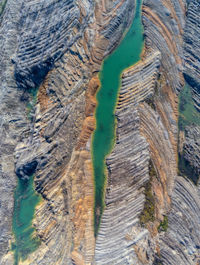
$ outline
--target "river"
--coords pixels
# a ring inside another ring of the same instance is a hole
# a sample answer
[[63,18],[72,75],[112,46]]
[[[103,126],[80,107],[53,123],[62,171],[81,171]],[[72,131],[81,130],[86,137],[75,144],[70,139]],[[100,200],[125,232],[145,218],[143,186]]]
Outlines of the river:
[[137,0],[137,2],[134,19],[129,29],[125,34],[124,38],[119,45],[103,62],[101,70],[99,74],[100,83],[101,83],[99,90],[96,97],[97,101],[97,105],[95,113],[96,124],[96,128],[93,134],[92,141],[92,154],[93,170],[95,186],[95,201],[94,218],[95,236],[99,226],[102,213],[105,206],[104,203],[106,180],[107,172],[105,158],[110,154],[115,142],[116,118],[114,113],[117,102],[119,90],[121,82],[121,75],[124,70],[138,62],[140,59],[140,55],[142,51],[144,42],[143,31],[143,27],[141,19],[141,12],[142,0]]
[[12,249],[14,252],[14,265],[17,265],[19,262],[19,260],[25,260],[31,252],[36,250],[40,243],[39,239],[34,236],[34,229],[32,225],[32,222],[34,215],[36,205],[40,202],[40,196],[35,192],[34,185],[34,177],[33,175],[27,180],[18,179],[18,183],[14,195],[14,202],[13,225],[13,232],[15,237],[15,241],[12,245]]

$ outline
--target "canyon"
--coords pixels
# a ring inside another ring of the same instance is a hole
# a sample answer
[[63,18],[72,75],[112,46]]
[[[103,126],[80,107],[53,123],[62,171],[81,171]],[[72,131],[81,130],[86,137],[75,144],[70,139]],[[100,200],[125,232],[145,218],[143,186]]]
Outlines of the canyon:
[[[116,121],[114,127],[113,147],[105,160],[106,173],[102,195],[103,210],[95,209],[96,191],[92,148],[94,131],[97,123],[95,113],[102,82],[99,74],[102,69],[102,64],[113,54],[123,41],[127,32],[137,15],[136,8],[140,1],[126,0],[60,0],[0,0],[0,78],[1,82],[0,101],[0,264],[4,265],[89,264],[135,264],[196,265],[200,263],[200,193],[199,182],[200,166],[199,162],[200,154],[200,93],[199,89],[200,71],[199,45],[200,29],[199,19],[200,5],[199,0],[141,0],[141,18],[144,46],[137,62],[121,72],[121,82],[113,115]],[[27,184],[34,199],[35,205],[29,204],[30,210],[34,212],[27,224],[22,212],[29,198],[26,193]],[[22,234],[28,242],[20,247],[16,229],[22,229]],[[98,222],[98,229],[95,233],[95,215],[102,215]],[[24,220],[25,229],[19,225],[13,225],[16,220]],[[15,200],[21,184],[22,201]],[[27,227],[32,232],[27,236],[26,231]],[[113,75],[109,76],[111,85]],[[18,213],[19,219],[13,219]]]

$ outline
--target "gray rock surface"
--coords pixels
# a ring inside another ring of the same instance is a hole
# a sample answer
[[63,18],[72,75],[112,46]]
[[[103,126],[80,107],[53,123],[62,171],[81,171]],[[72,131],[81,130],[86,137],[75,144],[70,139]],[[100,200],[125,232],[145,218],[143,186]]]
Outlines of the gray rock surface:
[[[13,239],[12,232],[13,192],[16,185],[17,177],[25,179],[35,173],[35,188],[43,197],[42,203],[37,207],[34,222],[36,232],[41,238],[41,245],[29,258],[28,263],[33,265],[62,264],[155,264],[158,255],[163,264],[197,265],[199,261],[199,222],[200,189],[184,178],[176,177],[177,171],[177,95],[184,83],[182,72],[193,87],[193,97],[197,108],[199,108],[199,2],[194,0],[189,1],[184,39],[184,53],[182,36],[185,23],[185,1],[179,0],[144,0],[142,17],[144,26],[145,48],[142,61],[122,74],[122,82],[116,114],[118,120],[116,145],[107,160],[108,170],[108,182],[105,201],[106,205],[97,239],[95,244],[92,227],[93,212],[86,212],[93,207],[90,197],[94,198],[91,168],[91,129],[84,124],[87,115],[92,119],[92,111],[87,114],[89,82],[99,70],[103,59],[115,48],[133,17],[135,4],[132,0],[101,1],[81,0],[7,0],[6,6],[1,16],[0,29],[0,156],[0,264],[9,265],[13,263],[9,250],[9,240]],[[155,199],[155,221],[141,227],[139,219],[145,203],[144,186],[149,180],[149,160],[153,161],[157,175],[152,182],[152,192]],[[186,130],[185,142],[183,146],[185,157],[199,173],[200,169],[199,128],[193,127]],[[167,232],[156,233],[157,228],[164,215],[168,215],[169,225]],[[85,146],[77,147],[83,131],[86,135]],[[39,89],[35,101],[31,93]],[[27,104],[31,102],[33,106],[29,114]],[[185,64],[183,68],[183,53]],[[93,109],[95,104],[91,99]]]
[[[1,209],[0,215],[1,221],[1,256],[9,251],[8,241],[11,237],[11,229],[13,205],[13,192],[16,185],[17,177],[25,179],[35,172],[35,180],[36,190],[43,196],[44,202],[43,206],[36,211],[36,231],[42,238],[42,246],[32,259],[31,264],[54,264],[59,260],[60,264],[72,264],[71,256],[67,250],[72,250],[72,242],[69,233],[73,233],[73,226],[72,217],[74,210],[67,216],[66,204],[67,199],[62,191],[67,189],[60,181],[64,170],[70,161],[74,149],[77,144],[85,115],[85,93],[89,81],[94,73],[100,69],[102,60],[116,45],[122,36],[124,30],[131,21],[134,5],[132,1],[117,2],[107,1],[104,5],[104,13],[102,14],[102,3],[91,1],[69,1],[65,0],[39,1],[20,0],[16,1],[8,0],[2,19],[0,43],[1,62],[0,73],[2,80],[1,100],[2,136],[0,140],[1,148]],[[2,264],[9,264],[11,258],[6,256],[2,260]],[[39,89],[36,100],[29,94]],[[32,108],[29,114],[27,107],[28,102],[32,102]],[[69,182],[71,178],[67,179],[71,190],[75,189]],[[56,188],[63,196],[58,196],[55,192]],[[117,16],[113,16],[113,7],[116,11]],[[61,215],[55,213],[65,209]],[[49,232],[49,225],[53,227]],[[62,252],[66,245],[66,252]]]
[[25,104],[20,100],[22,93],[18,88],[15,82],[14,75],[14,67],[11,60],[17,49],[18,21],[21,5],[21,1],[16,1],[8,0],[4,12],[3,11],[0,32],[0,82],[1,86],[0,93],[0,164],[0,264],[1,262],[1,256],[7,252],[8,248],[8,242],[12,237],[11,232],[13,205],[13,195],[16,182],[14,152],[16,144],[25,133],[28,127],[28,122],[24,114],[25,112]]
[[177,177],[172,197],[172,208],[168,217],[169,225],[168,229],[165,235],[161,236],[161,247],[160,252],[162,264],[166,265],[171,264],[178,264],[182,265],[189,264],[187,265],[199,264],[200,260],[200,221],[200,199],[197,188],[192,182],[187,180],[182,177]]
[[185,78],[186,80],[193,89],[193,98],[195,107],[200,111],[200,41],[199,43],[200,35],[200,15],[199,17],[200,9],[200,2],[197,0],[191,0],[188,4],[187,14],[186,25],[184,33],[184,59],[185,63],[184,72]]
[[[82,10],[79,10],[78,1],[72,0],[54,1],[56,0],[44,1],[31,1],[22,1],[21,14],[18,26],[19,30],[19,40],[17,54],[15,61],[16,66],[15,69],[15,76],[18,86],[26,89],[29,88],[34,88],[40,85],[49,70],[53,68],[55,61],[61,58],[62,55],[81,37],[89,22],[94,3],[90,1],[85,1],[86,5],[82,5]],[[82,16],[82,23],[80,23],[80,16]]]
[[184,138],[182,141],[182,150],[179,150],[179,168],[182,174],[190,179],[196,184],[198,183],[200,176],[200,127],[198,126],[192,125],[194,126],[186,126],[184,134]]
[[194,126],[192,127],[186,127],[185,134],[185,140],[184,147],[183,147],[185,159],[195,168],[196,168],[198,173],[200,174],[200,127],[198,126]]

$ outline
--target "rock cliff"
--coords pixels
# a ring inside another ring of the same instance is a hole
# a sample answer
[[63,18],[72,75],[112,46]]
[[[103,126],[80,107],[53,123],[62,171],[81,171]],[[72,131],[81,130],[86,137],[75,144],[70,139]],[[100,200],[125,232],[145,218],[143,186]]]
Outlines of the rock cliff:
[[[200,33],[199,26],[199,4],[197,0],[190,1],[188,5],[185,0],[144,0],[142,7],[142,20],[144,27],[145,46],[139,62],[122,73],[122,81],[115,113],[117,121],[116,128],[116,140],[114,148],[106,160],[108,172],[105,193],[105,207],[97,237],[94,237],[94,185],[91,152],[91,138],[95,125],[94,113],[96,104],[96,92],[100,86],[98,75],[103,59],[116,48],[134,16],[135,2],[131,0],[103,0],[99,1],[83,0],[41,0],[9,0],[0,2],[0,76],[1,80],[0,101],[0,182],[0,264],[9,265],[14,263],[13,253],[10,248],[14,238],[12,233],[13,195],[18,178],[25,180],[34,174],[35,190],[43,197],[36,209],[33,224],[37,236],[41,242],[39,248],[18,264],[133,264],[200,264],[199,222],[200,195],[198,183],[200,169],[199,126],[187,127],[181,142],[178,133],[178,95],[184,85],[184,76],[193,88],[194,105],[199,109],[199,60],[198,37]],[[178,176],[178,137],[179,146],[184,158],[191,166],[195,184],[183,177]]]

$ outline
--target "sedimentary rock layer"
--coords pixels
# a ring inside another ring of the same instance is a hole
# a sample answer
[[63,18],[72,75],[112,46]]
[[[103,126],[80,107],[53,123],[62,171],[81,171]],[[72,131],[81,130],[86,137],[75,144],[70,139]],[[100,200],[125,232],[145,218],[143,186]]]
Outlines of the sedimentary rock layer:
[[161,66],[163,69],[164,74],[173,91],[179,91],[183,83],[182,72],[182,64],[181,60],[182,54],[182,38],[184,23],[184,14],[185,16],[184,4],[182,0],[164,1],[152,1],[154,0],[147,1],[145,0],[143,4],[143,16],[144,30],[146,38],[146,47],[150,48],[158,49],[161,53],[162,60],[161,61]]
[[161,60],[160,77],[158,78],[157,87],[159,97],[157,101],[155,99],[157,111],[161,117],[164,124],[167,130],[175,153],[177,150],[177,127],[176,123],[178,114],[178,101],[177,94],[183,86],[184,82],[182,71],[183,69],[182,61],[183,53],[183,47],[182,49],[183,42],[182,38],[185,19],[185,6],[183,0],[164,1],[158,0],[160,1],[144,1],[143,10],[143,17],[145,40],[146,49],[148,50],[153,48],[160,51],[161,55]]
[[186,126],[185,130],[180,132],[179,141],[179,169],[181,174],[188,177],[189,178],[196,184],[198,183],[200,176],[200,130],[199,126],[192,125],[190,126]]
[[198,0],[193,0],[188,3],[186,25],[184,33],[184,60],[185,62],[184,73],[186,80],[193,88],[193,97],[195,106],[199,111],[200,109],[200,57],[200,45],[199,41],[200,35],[200,19],[199,15],[200,11],[200,4]]
[[[122,83],[116,113],[117,119],[116,144],[111,154],[107,159],[108,175],[105,201],[106,205],[96,242],[95,257],[96,264],[155,264],[159,261],[165,264],[198,264],[199,247],[198,236],[199,215],[194,212],[198,211],[199,203],[198,190],[194,185],[179,176],[176,181],[177,166],[177,95],[184,83],[182,72],[183,68],[182,61],[182,39],[185,7],[183,1],[144,1],[143,12],[143,19],[145,30],[146,49],[142,56],[143,61],[129,69],[122,75]],[[150,159],[154,166],[156,174],[151,181],[151,188],[155,201],[155,209],[153,221],[147,223],[145,228],[140,226],[139,218],[144,206],[144,185],[149,179],[148,163]],[[169,215],[169,231],[158,233],[158,228],[163,218]],[[195,214],[194,228],[188,243],[189,233],[188,227],[191,227],[186,220],[191,220]],[[186,217],[188,213],[177,204],[177,200],[181,201],[184,206],[186,202],[190,216]],[[180,211],[180,219],[174,220],[177,206]],[[157,74],[159,65],[159,75]]]
[[165,235],[161,236],[160,253],[162,261],[162,264],[182,264],[198,264],[200,260],[200,255],[199,251],[200,245],[200,235],[199,233],[200,229],[199,225],[200,215],[200,199],[197,187],[187,180],[182,177],[177,177],[172,197],[172,208],[168,217],[169,223],[169,227],[167,232]]
[[[177,95],[183,85],[183,43],[182,38],[185,21],[185,0],[144,0],[142,17],[144,26],[145,49],[142,55],[142,61],[124,72],[116,111],[117,123],[115,148],[107,159],[108,175],[105,201],[106,205],[96,242],[94,238],[93,223],[94,191],[91,157],[91,134],[95,126],[93,114],[96,104],[95,95],[100,84],[97,76],[103,60],[116,46],[133,17],[135,5],[133,0],[71,1],[8,0],[1,17],[0,38],[0,76],[1,80],[0,101],[1,118],[0,123],[0,175],[1,179],[0,192],[0,229],[1,233],[0,246],[0,264],[13,265],[13,255],[9,251],[9,240],[12,239],[11,228],[13,205],[13,195],[17,177],[26,178],[34,172],[36,189],[44,198],[37,208],[33,224],[41,241],[39,249],[30,255],[24,264],[137,264],[154,264],[158,256],[163,264],[199,264],[199,204],[200,189],[181,177],[176,178],[177,166]],[[185,78],[196,82],[199,74],[198,34],[199,30],[198,1],[192,0],[189,4],[184,41]],[[145,185],[149,180],[149,169],[150,159],[154,166],[156,174],[151,182],[151,189],[155,202],[154,222],[148,222],[145,227],[141,227],[139,220],[145,204]],[[199,128],[187,128],[183,149],[187,158],[199,171],[199,146],[197,142],[199,138]],[[169,222],[168,231],[158,234],[157,227],[167,214]],[[192,83],[196,107],[199,107],[198,85]],[[36,100],[28,91],[38,89]],[[28,110],[27,103],[32,102],[32,108]]]
[[16,47],[18,31],[17,25],[18,21],[18,15],[20,11],[21,5],[18,1],[8,0],[1,18],[0,33],[0,80],[1,84],[0,95],[0,183],[0,229],[1,233],[0,240],[0,262],[2,265],[1,259],[2,255],[6,253],[8,249],[8,242],[12,237],[11,233],[12,227],[13,197],[14,189],[16,185],[16,176],[14,172],[14,150],[16,145],[19,140],[19,136],[24,134],[26,130],[27,122],[26,118],[24,116],[25,107],[23,103],[20,99],[22,92],[18,90],[18,89],[13,76],[13,65],[11,60],[16,51],[17,47]]
[[151,98],[154,94],[155,83],[158,75],[158,69],[160,65],[160,54],[157,50],[156,52],[150,55],[143,61],[130,68],[124,72],[123,71],[122,78],[122,85],[120,89],[120,93],[118,101],[117,110],[123,109],[126,106],[127,109],[131,104],[136,105],[140,102],[143,101],[148,98]]
[[[91,263],[94,256],[93,209],[93,191],[92,170],[90,152],[90,137],[95,125],[93,115],[95,104],[95,93],[99,86],[96,74],[100,69],[103,58],[113,49],[120,40],[125,29],[133,17],[134,1],[103,1],[98,3],[90,1],[19,1],[15,2],[8,0],[3,20],[1,50],[3,55],[2,72],[6,66],[10,70],[7,74],[11,81],[5,80],[4,96],[6,100],[2,105],[2,112],[8,113],[12,116],[13,126],[9,131],[13,135],[8,138],[13,143],[10,147],[9,170],[8,169],[8,152],[4,145],[2,156],[5,152],[5,163],[2,162],[3,174],[9,173],[2,187],[11,197],[15,186],[15,172],[18,177],[25,179],[34,172],[36,189],[44,198],[37,208],[34,223],[36,234],[41,238],[41,244],[38,250],[29,257],[28,264],[54,264]],[[9,227],[4,219],[5,236],[1,254],[6,253],[8,246],[7,242],[11,233],[11,217],[13,202],[8,200],[4,210],[8,211]],[[3,258],[2,264],[12,263],[12,257],[8,255]],[[38,89],[36,100],[30,93]],[[25,109],[29,101],[33,104],[30,110]],[[17,102],[20,97],[23,103]],[[9,121],[5,120],[6,127]],[[18,132],[19,138],[15,139]],[[21,37],[15,39],[17,35]],[[12,103],[13,114],[11,110]],[[19,125],[19,129],[15,128]]]
[[116,111],[117,121],[116,144],[111,154],[106,160],[108,171],[108,176],[106,188],[106,200],[105,198],[106,207],[103,214],[101,223],[96,243],[95,256],[95,260],[97,264],[137,264],[138,258],[133,248],[138,248],[139,252],[147,251],[148,230],[140,228],[139,220],[139,216],[144,206],[144,186],[149,178],[148,172],[149,158],[149,154],[148,145],[145,139],[140,134],[140,120],[137,105],[142,101],[151,96],[154,92],[155,83],[158,70],[160,53],[156,52],[145,60],[125,71],[122,75],[122,86],[120,90],[119,98]]
[[86,0],[83,2],[65,0],[61,1],[50,0],[50,1],[34,1],[23,1],[19,23],[20,35],[18,46],[17,55],[15,61],[16,66],[15,69],[15,75],[18,85],[25,88],[34,88],[40,84],[49,70],[53,67],[55,62],[67,51],[70,51],[72,46],[82,35],[88,25],[92,10],[95,8],[92,6],[92,2]]

